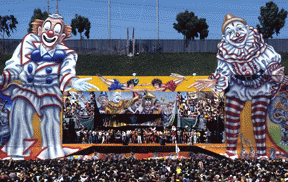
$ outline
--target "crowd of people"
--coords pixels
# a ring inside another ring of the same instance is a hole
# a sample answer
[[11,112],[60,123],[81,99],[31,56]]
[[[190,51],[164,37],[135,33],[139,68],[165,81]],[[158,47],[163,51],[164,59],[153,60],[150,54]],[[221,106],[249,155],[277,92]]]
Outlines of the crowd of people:
[[[160,129],[155,128],[151,127],[149,128],[139,128],[124,130],[117,129],[117,128],[105,130],[103,129],[97,129],[93,130],[83,129],[76,131],[76,137],[74,143],[84,143],[96,144],[119,143],[134,143],[141,144],[158,143],[162,144],[163,143],[182,143],[186,144],[203,143],[209,143],[211,140],[211,133],[208,129],[199,131],[193,129],[179,128],[174,127],[168,128],[165,127]],[[64,137],[64,144],[66,137]],[[73,143],[73,141],[70,142]]]
[[45,181],[51,182],[70,181],[75,182],[106,181],[104,182],[113,181],[122,182],[126,181],[137,182],[168,182],[175,181],[188,182],[209,181],[250,182],[288,181],[288,163],[284,160],[280,159],[272,160],[239,160],[218,159],[202,154],[191,153],[191,157],[187,159],[176,160],[166,159],[154,160],[156,159],[147,159],[137,160],[132,158],[115,160],[111,159],[104,160],[100,159],[94,160],[71,160],[65,159],[43,160],[33,160],[18,161],[6,160],[0,161],[0,181],[24,181],[28,182]]
[[210,91],[211,92],[178,92],[177,96],[178,114],[179,115],[182,127],[185,125],[189,125],[189,127],[197,128],[199,131],[208,129],[210,133],[212,140],[208,143],[221,143],[225,142],[225,135],[224,128],[225,118],[224,105],[224,101],[222,97]]
[[222,97],[218,95],[216,95],[212,92],[211,91],[207,92],[184,92],[184,95],[180,92],[177,93],[177,100],[180,112],[181,117],[190,117],[188,116],[194,117],[198,115],[206,115],[210,117],[214,117],[216,116],[224,113],[224,101]]
[[186,92],[183,94],[179,91],[177,95],[177,100],[179,112],[179,116],[181,117],[190,118],[194,118],[198,120],[195,124],[197,124],[199,129],[205,129],[211,123],[215,123],[215,122],[220,119],[222,123],[223,121],[224,123],[224,101],[222,97],[217,96],[212,92]]

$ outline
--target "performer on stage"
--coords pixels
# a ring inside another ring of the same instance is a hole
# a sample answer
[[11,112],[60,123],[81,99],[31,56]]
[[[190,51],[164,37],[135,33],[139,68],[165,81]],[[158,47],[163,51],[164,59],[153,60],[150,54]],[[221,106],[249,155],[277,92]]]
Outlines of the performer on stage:
[[[82,91],[88,90],[92,88],[98,89],[97,87],[86,82],[93,78],[81,79],[77,78],[75,69],[78,56],[75,51],[71,50],[61,42],[65,39],[70,37],[71,26],[65,25],[62,17],[57,14],[52,14],[44,21],[36,19],[33,23],[33,29],[32,33],[27,34],[15,50],[11,59],[6,62],[6,65],[0,79],[0,85],[3,87],[2,94],[11,97],[12,104],[9,121],[11,136],[9,142],[1,149],[10,157],[16,159],[22,159],[26,156],[30,156],[31,147],[37,142],[32,139],[34,135],[33,130],[32,121],[35,111],[41,120],[42,150],[38,156],[41,159],[49,159],[61,157],[72,152],[62,148],[60,130],[61,122],[60,115],[62,107],[62,92],[66,91],[72,88]],[[12,83],[18,80],[22,83]]]
[[222,28],[223,37],[221,41],[218,45],[218,51],[217,55],[218,65],[214,74],[207,79],[198,80],[188,88],[194,87],[199,91],[210,88],[217,93],[221,92],[226,94],[226,136],[227,146],[225,156],[232,158],[238,158],[237,149],[237,144],[240,127],[240,114],[245,105],[246,101],[252,101],[252,120],[257,149],[257,154],[258,158],[267,158],[266,145],[266,113],[270,100],[278,91],[284,76],[284,68],[280,65],[281,61],[281,56],[276,52],[272,46],[266,44],[263,39],[256,29],[249,27],[244,19],[229,14],[225,16]]
[[176,127],[174,126],[172,126],[171,137],[172,135],[172,143],[177,143],[176,138]]

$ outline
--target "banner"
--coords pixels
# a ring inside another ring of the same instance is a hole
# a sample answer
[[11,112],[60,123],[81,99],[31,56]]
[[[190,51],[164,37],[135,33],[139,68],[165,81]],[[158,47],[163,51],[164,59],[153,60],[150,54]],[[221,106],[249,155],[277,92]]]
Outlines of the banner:
[[286,89],[278,93],[271,102],[268,108],[267,117],[267,129],[269,133],[269,136],[273,143],[282,151],[288,152],[288,100],[288,93]]
[[[122,112],[107,114],[102,107],[114,101],[115,93],[122,96],[120,101],[128,100],[135,104],[133,95],[135,92],[130,91],[112,92],[91,90],[86,92],[72,91],[63,93],[63,108],[60,133],[63,138],[63,143],[70,143],[69,138],[76,138],[76,134],[70,131],[77,131],[82,129],[93,130],[98,127],[111,127],[132,126],[136,127],[147,126],[176,126],[185,130],[194,129],[198,132],[201,140],[201,136],[209,135],[208,140],[203,139],[202,143],[196,144],[206,149],[219,153],[225,153],[226,147],[226,138],[224,129],[227,122],[226,119],[224,103],[226,102],[226,98],[220,98],[216,97],[215,93],[210,91],[199,92],[191,91],[172,92],[168,91],[164,92],[152,92],[140,91],[136,93],[143,98],[138,100],[139,102],[138,114],[131,112],[132,105],[118,109]],[[266,143],[268,155],[284,155],[288,153],[287,144],[287,115],[286,111],[288,106],[286,86],[283,86],[271,101],[268,107],[267,118],[267,134]],[[241,154],[245,151],[242,157],[254,155],[256,148],[256,144],[253,132],[253,126],[251,118],[251,102],[247,101],[240,116],[240,126],[239,137],[237,141],[237,153]],[[1,139],[1,146],[0,154],[1,158],[8,158],[6,146],[11,134],[10,128],[13,126],[8,122],[12,104],[11,98],[2,95],[1,98]],[[31,153],[24,159],[31,159],[40,158],[43,151],[45,152],[41,146],[45,133],[42,133],[40,129],[41,124],[39,116],[35,112],[32,122],[34,136],[29,140],[25,140],[28,144],[26,148]],[[63,150],[71,152],[81,150],[81,147],[73,148],[70,144],[66,150],[66,144],[62,144]],[[147,93],[154,95],[147,105],[147,110],[143,101]],[[210,108],[204,106],[213,101],[217,101],[218,104]],[[220,117],[213,118],[209,121],[209,115],[213,116],[213,113]],[[155,106],[161,105],[159,112],[155,112]],[[90,83],[92,83],[99,78],[94,76]],[[153,76],[146,79],[154,80]],[[193,115],[196,110],[199,115]],[[115,77],[120,80],[124,77]],[[210,132],[206,133],[205,127]],[[162,80],[168,80],[166,76]],[[23,129],[19,128],[19,131]]]
[[10,98],[3,96],[0,92],[0,146],[1,146],[6,142],[8,141],[10,137],[9,124],[9,115],[12,103]]

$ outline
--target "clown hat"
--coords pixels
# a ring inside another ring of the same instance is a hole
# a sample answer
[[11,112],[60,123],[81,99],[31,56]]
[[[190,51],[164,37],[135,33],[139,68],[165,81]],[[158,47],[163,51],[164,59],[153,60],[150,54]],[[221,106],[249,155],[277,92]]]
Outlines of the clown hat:
[[243,23],[245,25],[247,25],[246,21],[243,19],[238,17],[234,17],[232,14],[228,14],[226,15],[225,15],[222,27],[222,33],[224,34],[226,26],[230,23],[234,21],[239,21]]
[[144,97],[144,99],[149,100],[151,100],[157,97],[153,94],[149,92],[148,91]]
[[142,95],[137,93],[138,92],[133,92],[133,97],[132,101],[135,102],[141,99],[142,97]]
[[108,96],[107,92],[101,91],[99,97],[104,96],[108,97]]

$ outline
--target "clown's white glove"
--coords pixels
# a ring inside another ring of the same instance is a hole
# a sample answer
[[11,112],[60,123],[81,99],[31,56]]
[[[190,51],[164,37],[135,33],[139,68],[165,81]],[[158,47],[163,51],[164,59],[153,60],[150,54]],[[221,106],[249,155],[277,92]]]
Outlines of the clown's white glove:
[[86,91],[93,88],[97,89],[99,92],[99,88],[92,84],[85,82],[88,81],[89,81],[93,78],[84,78],[82,79],[78,79],[73,81],[71,87],[80,91]]

